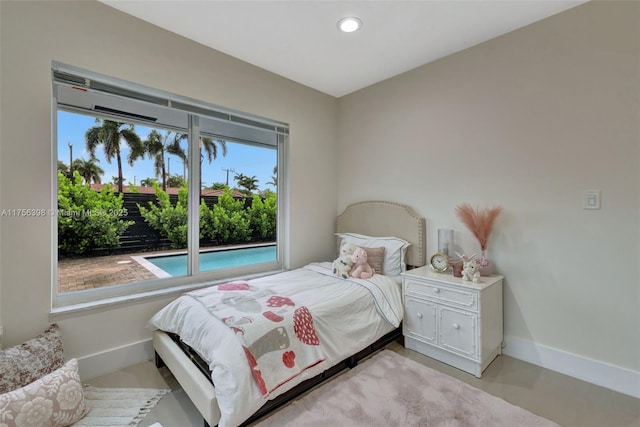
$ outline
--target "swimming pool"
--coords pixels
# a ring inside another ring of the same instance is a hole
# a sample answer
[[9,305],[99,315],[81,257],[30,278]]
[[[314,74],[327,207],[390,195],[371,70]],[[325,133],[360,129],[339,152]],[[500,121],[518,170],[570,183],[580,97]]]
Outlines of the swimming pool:
[[[265,262],[277,261],[277,253],[275,244],[266,246],[248,247],[236,249],[226,249],[203,252],[199,253],[199,271],[205,271],[242,266]],[[172,254],[174,255],[154,256],[147,256],[136,260],[152,271],[159,277],[180,276],[187,274],[187,254]],[[147,263],[151,263],[151,267]]]

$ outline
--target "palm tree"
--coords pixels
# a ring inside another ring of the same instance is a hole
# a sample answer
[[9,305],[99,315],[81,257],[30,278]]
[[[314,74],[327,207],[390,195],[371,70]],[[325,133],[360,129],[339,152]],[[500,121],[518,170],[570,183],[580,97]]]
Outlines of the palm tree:
[[201,158],[200,163],[200,184],[199,188],[202,189],[202,162],[204,158],[203,148],[210,165],[217,157],[218,151],[218,146],[219,144],[223,156],[227,155],[226,141],[217,139],[213,140],[208,137],[200,137],[199,143],[200,157]]
[[258,184],[259,180],[254,176],[249,177],[241,173],[234,175],[234,178],[239,186],[245,189],[244,194],[251,195],[253,190],[258,190]]
[[174,133],[171,131],[162,134],[154,129],[149,134],[147,140],[144,141],[144,149],[150,158],[154,158],[154,165],[156,176],[160,176],[162,181],[162,190],[166,192],[167,174],[165,164],[165,154],[171,154],[177,156],[184,162],[188,159],[185,151],[180,144],[182,140],[187,138],[187,134],[181,133]]
[[118,170],[117,184],[119,193],[123,193],[123,182],[121,150],[120,143],[122,139],[129,146],[130,150],[127,160],[129,165],[133,166],[134,161],[138,158],[144,155],[144,145],[139,137],[135,132],[133,124],[118,122],[96,118],[96,123],[102,123],[89,129],[85,134],[86,147],[91,155],[91,159],[96,159],[95,152],[98,146],[102,144],[106,160],[109,164],[115,156],[117,162]]
[[273,185],[275,187],[277,187],[277,164],[273,169],[273,174],[270,181],[265,184],[269,185]]
[[101,183],[101,177],[104,173],[104,170],[97,165],[97,159],[84,160],[80,158],[73,161],[73,170],[78,172],[88,185],[93,181],[96,185]]
[[64,163],[63,161],[59,160],[58,159],[58,163],[57,170],[61,172],[64,176],[69,177],[70,175],[70,173],[69,166]]
[[242,173],[235,173],[233,178],[237,183],[238,186],[240,186],[240,182],[244,182],[246,180],[247,176]]
[[179,188],[185,186],[186,184],[185,180],[184,180],[183,176],[179,175],[180,174],[176,174],[169,176],[167,179],[167,184],[171,187],[175,188]]
[[153,187],[157,182],[155,178],[146,178],[142,180],[141,179],[140,185],[144,187]]
[[224,183],[222,182],[215,182],[211,185],[206,187],[207,190],[223,190],[229,187]]
[[199,146],[201,154],[201,160],[203,157],[202,151],[203,147],[207,157],[209,163],[210,163],[217,158],[218,150],[218,146],[219,144],[223,156],[227,155],[226,141],[217,139],[213,140],[207,137],[201,137]]
[[[200,184],[199,188],[202,188],[202,163],[205,157],[205,154],[208,161],[210,163],[217,158],[218,152],[218,146],[219,144],[223,156],[227,155],[226,141],[218,139],[214,140],[208,137],[200,137],[199,140],[200,162],[201,172],[200,177]],[[180,141],[188,138],[188,134],[177,134],[174,138]],[[182,160],[188,165],[186,157]],[[205,152],[203,155],[203,148]]]

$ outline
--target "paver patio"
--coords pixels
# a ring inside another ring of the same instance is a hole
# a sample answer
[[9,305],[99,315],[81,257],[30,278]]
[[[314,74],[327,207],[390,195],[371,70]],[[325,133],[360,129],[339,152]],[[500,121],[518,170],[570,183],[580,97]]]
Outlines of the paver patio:
[[137,253],[129,254],[82,258],[60,259],[58,265],[58,278],[59,292],[64,292],[90,289],[157,278],[154,274],[132,259],[132,256],[141,255]]

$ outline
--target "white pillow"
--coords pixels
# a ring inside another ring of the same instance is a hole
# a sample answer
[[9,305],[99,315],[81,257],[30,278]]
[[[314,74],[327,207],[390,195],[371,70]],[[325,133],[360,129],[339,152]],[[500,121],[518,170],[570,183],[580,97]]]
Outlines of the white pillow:
[[406,250],[410,243],[402,239],[394,237],[375,237],[352,233],[335,233],[341,240],[340,247],[348,242],[357,246],[369,248],[384,247],[385,249],[384,260],[382,268],[382,274],[389,276],[399,276],[401,272],[406,271],[405,256]]

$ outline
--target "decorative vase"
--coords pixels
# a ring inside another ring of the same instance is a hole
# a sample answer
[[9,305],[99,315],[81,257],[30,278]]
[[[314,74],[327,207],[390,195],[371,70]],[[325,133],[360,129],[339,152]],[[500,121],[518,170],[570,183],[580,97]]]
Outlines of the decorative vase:
[[491,262],[486,258],[485,254],[485,250],[482,250],[481,257],[476,259],[477,263],[479,267],[480,275],[483,276],[490,276],[493,272],[493,266]]
[[453,246],[453,237],[454,229],[438,229],[438,252],[444,253],[448,256],[451,256],[450,250]]
[[462,277],[463,260],[451,260],[452,272],[453,276],[456,277]]

